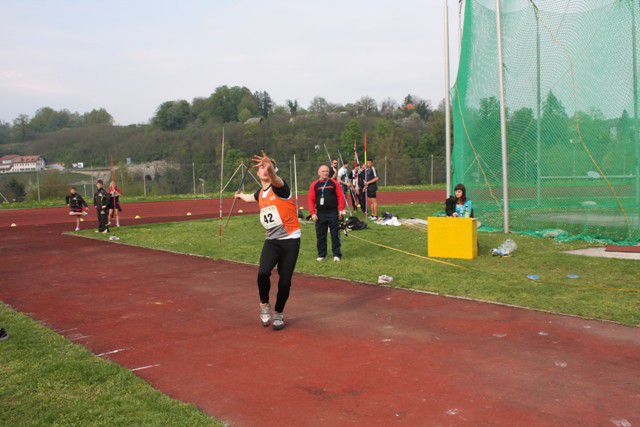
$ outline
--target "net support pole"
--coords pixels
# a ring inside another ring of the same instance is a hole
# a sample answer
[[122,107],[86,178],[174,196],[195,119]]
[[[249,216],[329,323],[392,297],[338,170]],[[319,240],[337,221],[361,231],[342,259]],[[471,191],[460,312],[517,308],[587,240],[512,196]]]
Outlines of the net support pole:
[[541,110],[541,65],[540,42],[540,35],[538,10],[535,11],[536,21],[536,120],[537,124],[536,131],[536,198],[537,206],[541,206],[541,189],[542,185],[541,176]]
[[222,200],[223,189],[224,181],[223,183],[224,171],[224,151],[225,139],[224,126],[222,129],[221,156],[220,169],[220,182],[219,205],[219,238],[221,241],[222,233],[222,216],[223,198]]
[[448,0],[444,0],[444,65],[445,89],[444,93],[445,109],[445,140],[446,184],[446,196],[448,199],[451,195],[451,122],[451,111],[449,91],[450,83],[450,72],[449,49],[449,25]]
[[637,41],[637,34],[635,8],[635,2],[630,1],[632,24],[632,61],[633,69],[632,73],[633,77],[633,89],[634,111],[633,138],[635,149],[636,165],[635,163],[636,201],[636,205],[639,210],[640,208],[640,142],[638,138],[638,133],[640,132],[638,120],[639,113],[638,94],[638,80]]
[[500,114],[501,136],[502,169],[503,191],[503,228],[505,233],[509,233],[508,174],[508,169],[507,140],[505,94],[504,77],[503,49],[502,42],[501,13],[501,0],[496,0],[496,19],[497,37],[498,59],[499,88],[500,94]]

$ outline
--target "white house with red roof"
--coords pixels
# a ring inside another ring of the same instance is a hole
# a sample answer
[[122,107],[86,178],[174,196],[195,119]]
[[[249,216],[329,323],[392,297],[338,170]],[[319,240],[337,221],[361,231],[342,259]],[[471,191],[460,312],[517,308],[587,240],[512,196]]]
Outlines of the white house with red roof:
[[14,154],[11,154],[0,157],[0,173],[23,172],[44,170],[45,166],[45,162],[43,158],[37,155],[33,155],[23,156]]

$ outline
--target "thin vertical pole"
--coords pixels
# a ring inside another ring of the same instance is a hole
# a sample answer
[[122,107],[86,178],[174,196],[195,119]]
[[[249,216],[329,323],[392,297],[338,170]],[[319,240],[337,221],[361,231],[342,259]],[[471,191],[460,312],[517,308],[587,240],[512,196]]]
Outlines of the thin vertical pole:
[[40,184],[39,176],[39,172],[37,171],[36,170],[37,188],[37,197],[39,202],[41,201]]
[[446,198],[450,197],[451,193],[451,122],[450,124],[451,117],[450,96],[449,92],[450,88],[450,73],[449,50],[449,33],[448,0],[444,0],[444,44],[445,62],[444,66],[445,84],[445,91],[444,95],[445,105],[445,135],[446,179]]
[[224,149],[225,141],[224,126],[222,129],[221,156],[220,171],[220,182],[219,205],[219,240],[222,236],[222,204],[223,206],[222,196],[224,181],[223,183],[224,175]]
[[121,183],[121,189],[123,193],[125,190],[124,173],[122,166],[121,168],[120,166]]
[[289,159],[289,167],[290,171],[289,178],[289,184],[292,185],[293,183],[293,170],[292,161],[293,160]]
[[193,192],[195,196],[196,192],[196,183],[195,168],[195,164],[196,163],[192,162],[192,174],[193,188]]
[[430,184],[433,185],[434,181],[434,156],[435,155],[431,154],[430,174]]
[[146,174],[143,169],[143,176],[142,174],[143,180],[143,192],[145,197],[147,196],[146,181]]
[[503,189],[503,226],[505,234],[509,232],[509,211],[508,188],[508,164],[507,145],[506,112],[505,98],[504,75],[504,68],[502,42],[501,13],[501,0],[496,0],[496,25],[497,31],[498,65],[500,92],[500,112],[501,134],[502,167]]
[[537,123],[536,134],[536,201],[538,207],[541,203],[541,189],[542,185],[541,174],[541,65],[540,42],[539,13],[537,8],[534,10],[536,18],[536,81],[537,85],[536,98],[536,119]]
[[387,184],[387,156],[385,156],[384,159],[384,185],[386,188]]
[[640,142],[638,138],[638,133],[640,132],[638,120],[639,113],[638,94],[638,77],[637,73],[638,69],[637,50],[637,34],[635,8],[635,1],[630,1],[632,24],[632,57],[633,69],[632,73],[633,77],[634,114],[633,135],[635,148],[636,166],[635,170],[636,184],[636,205],[639,210],[640,208]]
[[294,180],[295,200],[296,212],[297,214],[299,208],[298,207],[298,192],[297,173],[297,169],[296,156],[294,153],[293,158],[293,162]]

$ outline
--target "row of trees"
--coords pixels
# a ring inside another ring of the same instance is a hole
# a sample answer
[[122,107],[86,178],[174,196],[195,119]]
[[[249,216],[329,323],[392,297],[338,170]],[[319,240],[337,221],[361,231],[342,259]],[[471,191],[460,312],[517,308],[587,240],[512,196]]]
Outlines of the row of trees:
[[44,107],[36,111],[33,117],[22,114],[15,118],[11,124],[0,121],[0,144],[4,144],[12,142],[22,142],[32,138],[39,134],[55,131],[66,128],[72,128],[85,127],[97,125],[113,125],[113,118],[104,108],[94,109],[89,112],[82,114],[64,109],[58,111],[48,107]]
[[332,113],[345,114],[352,116],[377,116],[396,117],[417,114],[422,120],[427,121],[432,111],[431,103],[416,96],[408,95],[401,104],[390,98],[383,101],[379,106],[375,99],[365,96],[354,103],[340,104],[332,103],[321,97],[315,97],[310,103],[307,109],[301,108],[297,100],[287,100],[284,105],[276,105],[267,91],[257,91],[252,93],[248,88],[236,86],[220,86],[208,98],[196,98],[190,103],[186,100],[166,101],[159,106],[152,120],[152,124],[164,130],[180,130],[191,124],[201,125],[214,118],[226,122],[245,122],[251,118],[259,117],[266,120],[273,114],[288,117],[306,114],[320,114],[324,115]]

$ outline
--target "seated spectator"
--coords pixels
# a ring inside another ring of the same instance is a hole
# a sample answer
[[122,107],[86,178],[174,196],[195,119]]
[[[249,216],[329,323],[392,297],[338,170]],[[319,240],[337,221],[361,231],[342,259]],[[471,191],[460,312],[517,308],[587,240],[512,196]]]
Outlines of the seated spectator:
[[448,198],[445,203],[446,216],[465,218],[474,218],[474,211],[472,202],[466,198],[466,190],[463,184],[457,184],[454,189],[454,195]]

